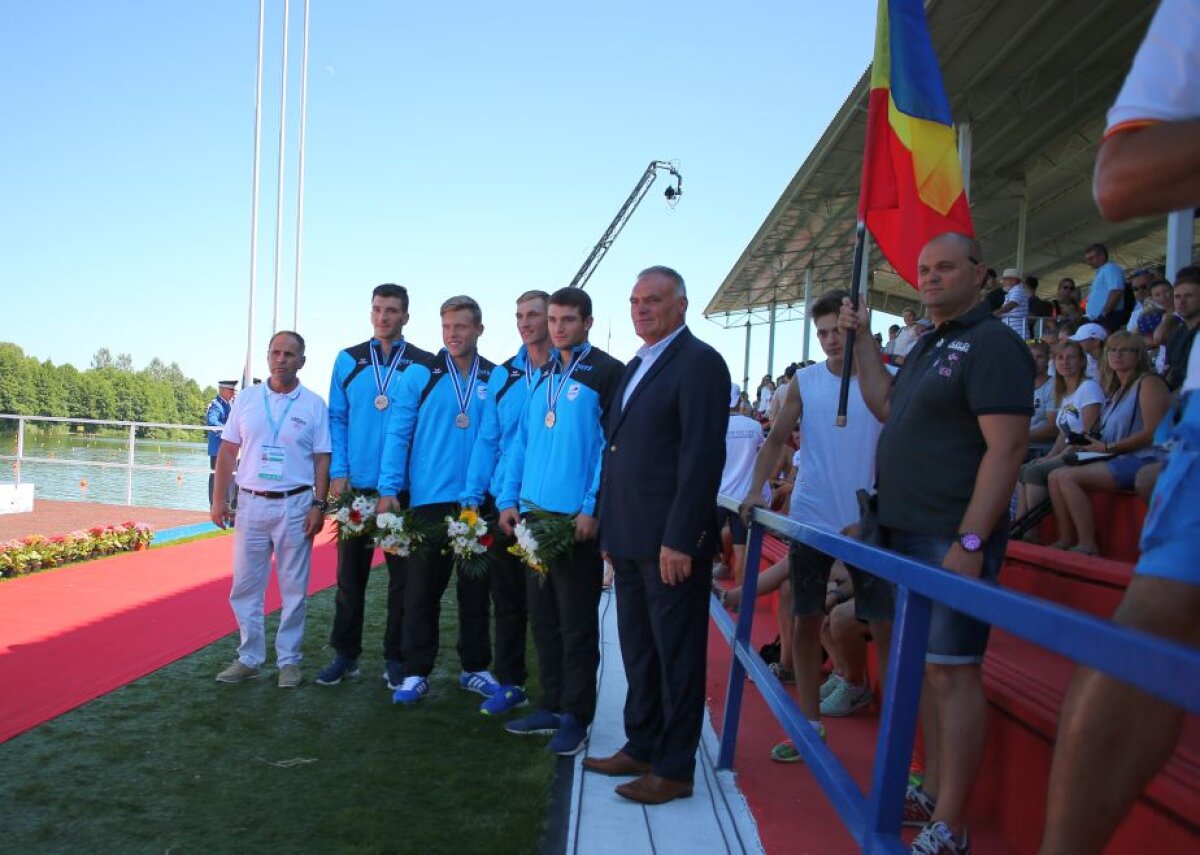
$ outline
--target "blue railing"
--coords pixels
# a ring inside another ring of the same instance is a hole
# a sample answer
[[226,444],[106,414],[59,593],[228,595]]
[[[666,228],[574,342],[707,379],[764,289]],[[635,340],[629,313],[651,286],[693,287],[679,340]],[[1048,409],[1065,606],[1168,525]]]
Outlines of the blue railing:
[[[768,706],[796,747],[863,853],[901,855],[909,851],[899,837],[914,738],[932,605],[935,601],[1126,682],[1192,712],[1200,712],[1200,652],[1071,609],[941,570],[924,563],[758,509],[748,533],[741,607],[736,624],[714,596],[709,611],[733,650],[718,760],[719,768],[732,769],[745,679],[748,672]],[[751,646],[750,639],[764,534],[768,532],[802,543],[896,584],[895,617],[870,794],[864,794]],[[738,502],[721,495],[720,505],[736,511]]]

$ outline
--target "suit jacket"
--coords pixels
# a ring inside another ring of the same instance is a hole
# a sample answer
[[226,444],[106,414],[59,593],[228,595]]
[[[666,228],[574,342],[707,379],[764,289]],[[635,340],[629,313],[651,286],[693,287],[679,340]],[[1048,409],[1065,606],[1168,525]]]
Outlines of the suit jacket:
[[598,510],[601,546],[616,559],[657,560],[661,545],[694,556],[710,557],[719,546],[715,502],[725,461],[725,434],[728,422],[730,375],[722,356],[684,329],[657,359],[633,391],[625,408],[619,405],[633,372],[627,368],[609,416]]

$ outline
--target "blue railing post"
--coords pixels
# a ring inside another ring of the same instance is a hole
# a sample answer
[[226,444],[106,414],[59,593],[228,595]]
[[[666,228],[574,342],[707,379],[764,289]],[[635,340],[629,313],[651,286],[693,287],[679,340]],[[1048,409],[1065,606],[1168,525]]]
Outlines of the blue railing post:
[[762,546],[765,528],[754,520],[750,526],[743,570],[742,592],[736,631],[733,641],[729,683],[727,689],[717,766],[721,769],[731,769],[733,765],[745,679],[745,668],[737,654],[739,648],[748,649],[755,607]]
[[900,830],[923,681],[932,601],[902,585],[896,585],[896,612],[886,678],[871,788],[868,800],[863,848],[864,855],[882,851],[881,845],[895,840]]

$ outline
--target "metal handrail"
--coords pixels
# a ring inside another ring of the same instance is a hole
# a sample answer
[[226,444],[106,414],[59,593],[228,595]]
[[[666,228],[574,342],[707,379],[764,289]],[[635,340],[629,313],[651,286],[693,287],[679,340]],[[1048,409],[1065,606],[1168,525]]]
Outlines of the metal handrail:
[[[931,565],[757,508],[749,528],[740,609],[736,625],[715,596],[709,611],[733,651],[717,767],[732,768],[746,673],[802,756],[863,853],[906,853],[900,834],[904,797],[915,732],[932,602],[938,602],[1144,690],[1192,712],[1200,712],[1200,652],[1057,604],[950,573]],[[896,584],[895,616],[870,794],[863,794],[839,760],[813,730],[793,700],[751,646],[750,639],[763,539],[767,531],[804,544]],[[720,506],[736,511],[739,502],[727,496],[718,497]]]
[[[134,463],[137,440],[136,433],[138,428],[153,428],[199,430],[208,433],[222,430],[221,426],[196,425],[97,419],[0,414],[0,420],[15,420],[17,424],[17,447],[15,455],[0,454],[0,460],[15,461],[14,474],[16,484],[21,485],[21,463],[34,463],[55,465],[126,469],[126,505],[132,506],[133,471],[166,471],[182,473],[210,473],[210,468],[170,466]],[[24,452],[25,426],[27,422],[40,422],[74,424],[90,424],[128,429],[128,448],[126,461],[122,463],[99,461],[73,460],[27,456]]]

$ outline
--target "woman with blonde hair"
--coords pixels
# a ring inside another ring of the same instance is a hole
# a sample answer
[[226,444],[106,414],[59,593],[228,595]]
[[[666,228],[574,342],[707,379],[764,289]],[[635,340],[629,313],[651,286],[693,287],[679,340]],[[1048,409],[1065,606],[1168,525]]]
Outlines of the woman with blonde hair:
[[1106,339],[1099,380],[1107,397],[1100,417],[1099,438],[1078,448],[1078,452],[1112,456],[1068,466],[1050,473],[1048,482],[1060,539],[1053,546],[1089,555],[1096,554],[1095,520],[1087,491],[1115,492],[1133,489],[1137,472],[1143,467],[1161,459],[1161,452],[1153,446],[1153,436],[1169,405],[1169,393],[1162,378],[1151,372],[1145,341],[1138,333],[1118,331]]

